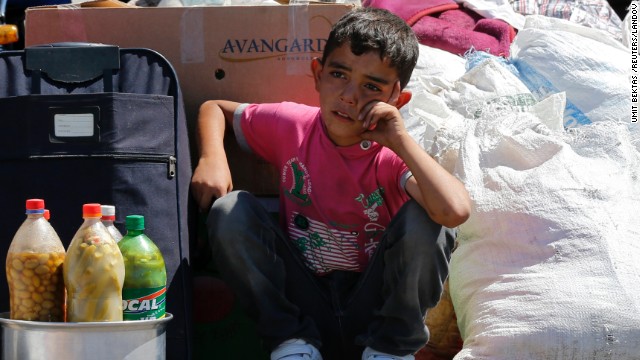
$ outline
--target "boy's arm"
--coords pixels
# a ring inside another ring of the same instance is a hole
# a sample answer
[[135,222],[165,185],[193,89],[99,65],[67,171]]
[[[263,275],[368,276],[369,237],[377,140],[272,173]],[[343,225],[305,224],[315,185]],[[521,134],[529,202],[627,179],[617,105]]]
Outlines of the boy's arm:
[[196,132],[196,137],[199,154],[199,159],[191,180],[191,192],[201,210],[208,211],[214,199],[225,195],[233,189],[232,179],[224,147],[224,136],[227,123],[231,125],[233,121],[233,115],[239,103],[221,100],[210,100],[201,105],[198,116]]
[[406,163],[413,175],[406,183],[406,191],[423,206],[433,220],[438,223],[450,228],[458,226],[468,219],[471,205],[469,195],[463,184],[441,166],[429,155],[407,134],[407,138],[400,140],[401,144],[393,149]]
[[417,201],[428,213],[432,220],[446,227],[455,227],[465,222],[469,217],[471,206],[471,202],[468,192],[462,183],[442,167],[428,154],[423,150],[407,132],[402,118],[396,105],[403,105],[404,101],[398,102],[400,91],[398,83],[388,103],[377,101],[369,103],[361,110],[360,118],[363,122],[363,127],[368,130],[362,134],[362,138],[375,141],[391,149],[403,160],[413,175],[407,182],[405,188],[409,195]]

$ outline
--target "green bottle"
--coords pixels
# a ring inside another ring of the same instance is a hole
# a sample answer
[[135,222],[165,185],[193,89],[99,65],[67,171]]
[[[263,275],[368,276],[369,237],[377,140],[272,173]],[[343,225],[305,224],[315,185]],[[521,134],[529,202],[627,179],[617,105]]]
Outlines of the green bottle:
[[125,220],[126,233],[118,245],[124,259],[125,269],[125,277],[122,296],[123,300],[123,320],[139,320],[158,319],[165,317],[166,293],[166,270],[163,257],[159,249],[148,236],[144,234],[145,224],[143,215],[128,215]]

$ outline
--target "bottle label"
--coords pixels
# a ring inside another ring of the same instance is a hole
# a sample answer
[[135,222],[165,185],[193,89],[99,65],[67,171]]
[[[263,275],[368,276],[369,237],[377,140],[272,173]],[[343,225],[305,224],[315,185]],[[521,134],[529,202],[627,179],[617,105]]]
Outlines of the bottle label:
[[147,288],[123,288],[123,320],[144,320],[159,319],[165,317],[166,293],[166,286],[161,287]]

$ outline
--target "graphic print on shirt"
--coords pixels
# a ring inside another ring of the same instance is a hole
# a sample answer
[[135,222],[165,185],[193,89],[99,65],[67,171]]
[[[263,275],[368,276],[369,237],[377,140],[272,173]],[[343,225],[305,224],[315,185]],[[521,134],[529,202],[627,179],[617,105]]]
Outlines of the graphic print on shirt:
[[332,270],[358,271],[359,267],[358,256],[360,248],[357,241],[358,231],[346,231],[329,228],[326,224],[306,217],[299,213],[293,213],[292,218],[288,220],[289,235],[306,259],[307,265],[310,269],[317,273],[326,273]]
[[362,271],[366,263],[365,257],[372,257],[385,229],[384,222],[384,217],[380,212],[380,207],[384,206],[384,190],[381,186],[370,193],[354,193],[350,198],[354,203],[345,206],[345,211],[352,211],[362,207],[362,215],[350,225],[340,222],[345,220],[338,214],[334,214],[335,218],[319,218],[311,208],[308,213],[301,208],[312,205],[312,189],[310,176],[306,165],[297,157],[291,157],[282,167],[280,176],[282,192],[287,199],[300,207],[287,215],[288,236],[304,257],[308,267],[317,274],[324,274],[333,270],[354,271]]
[[364,209],[364,214],[369,217],[370,221],[374,222],[378,220],[379,214],[376,210],[377,207],[382,206],[383,202],[382,194],[384,193],[384,188],[379,188],[367,196],[363,194],[358,195],[355,200],[359,202],[363,205]]
[[383,205],[384,201],[382,194],[384,194],[384,189],[380,187],[367,196],[361,194],[354,199],[361,203],[364,208],[363,213],[369,217],[370,222],[365,225],[364,229],[367,241],[364,244],[364,252],[371,258],[380,240],[380,237],[386,228],[378,223],[379,215],[377,208]]
[[311,182],[307,168],[296,156],[288,161],[282,168],[281,179],[284,194],[293,202],[301,206],[307,206],[311,204],[311,200],[310,196],[311,190]]

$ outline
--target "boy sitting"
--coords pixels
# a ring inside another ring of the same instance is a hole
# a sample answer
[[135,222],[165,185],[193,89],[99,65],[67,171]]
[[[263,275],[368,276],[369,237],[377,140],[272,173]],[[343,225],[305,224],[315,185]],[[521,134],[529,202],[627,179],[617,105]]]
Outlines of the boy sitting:
[[[223,278],[232,288],[249,315],[256,321],[257,331],[271,352],[271,360],[318,359],[410,359],[429,340],[424,321],[427,309],[434,306],[440,298],[454,240],[451,229],[466,221],[470,211],[470,199],[464,186],[425,152],[407,133],[398,109],[410,100],[411,93],[404,91],[418,58],[418,42],[410,27],[401,19],[384,9],[358,8],[343,16],[332,28],[321,59],[312,59],[311,69],[320,101],[320,108],[288,102],[273,104],[243,104],[221,100],[205,102],[201,107],[198,120],[199,161],[192,179],[192,192],[201,209],[209,211],[207,224],[214,260]],[[232,190],[231,176],[223,144],[225,123],[232,125],[239,144],[277,166],[280,176],[280,222],[276,221],[250,193]]]

